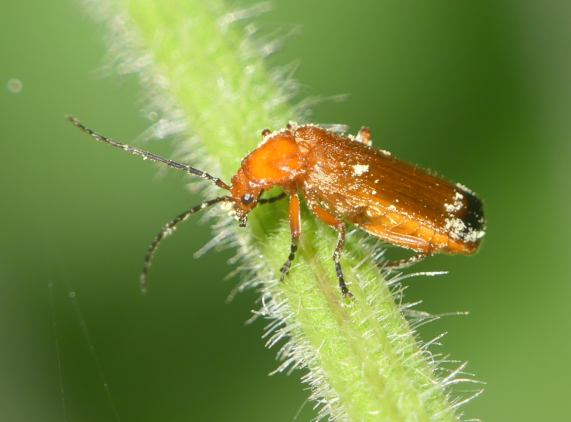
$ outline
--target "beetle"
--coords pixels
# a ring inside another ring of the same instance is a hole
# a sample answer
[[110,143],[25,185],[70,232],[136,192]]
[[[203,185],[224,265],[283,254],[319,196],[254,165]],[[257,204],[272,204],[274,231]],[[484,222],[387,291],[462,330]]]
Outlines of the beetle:
[[[288,197],[291,235],[290,253],[280,272],[280,282],[285,279],[294,260],[301,232],[300,195],[304,198],[308,208],[315,216],[337,232],[338,238],[333,257],[338,283],[343,296],[350,297],[340,261],[346,237],[346,223],[350,224],[384,241],[416,252],[411,257],[387,263],[386,268],[403,268],[436,253],[469,254],[476,252],[485,233],[485,222],[482,202],[472,191],[460,184],[451,183],[426,170],[395,158],[390,152],[373,148],[371,131],[364,126],[355,137],[313,124],[288,124],[286,128],[275,131],[262,130],[262,143],[243,159],[230,184],[201,170],[122,143],[97,133],[72,116],[67,116],[70,122],[97,140],[141,157],[203,178],[230,194],[208,200],[184,212],[166,224],[151,243],[146,254],[140,280],[142,290],[146,291],[148,274],[153,257],[161,241],[194,213],[220,203],[230,203],[240,227],[246,226],[248,214],[258,205],[271,203]],[[284,190],[280,195],[268,198],[261,197],[264,192],[277,186]]]

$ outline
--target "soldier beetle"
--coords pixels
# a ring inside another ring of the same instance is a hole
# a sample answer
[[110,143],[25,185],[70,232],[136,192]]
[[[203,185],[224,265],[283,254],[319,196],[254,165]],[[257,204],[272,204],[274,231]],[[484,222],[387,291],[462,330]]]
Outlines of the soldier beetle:
[[[166,224],[148,247],[141,276],[141,288],[146,291],[148,274],[153,257],[161,241],[192,214],[218,203],[230,203],[240,226],[246,226],[248,214],[258,205],[271,203],[288,197],[291,234],[290,254],[281,269],[281,282],[286,276],[294,260],[301,231],[300,193],[312,214],[339,233],[333,259],[340,288],[343,296],[351,296],[346,284],[340,261],[345,242],[347,222],[389,243],[415,251],[415,255],[405,259],[389,262],[386,266],[390,268],[402,268],[436,253],[471,254],[476,251],[485,232],[485,223],[482,203],[473,192],[462,185],[450,183],[426,170],[394,158],[389,152],[373,148],[370,129],[364,127],[353,137],[313,124],[298,125],[290,122],[286,128],[277,131],[263,130],[263,142],[241,161],[241,165],[229,184],[199,169],[167,159],[96,133],[71,115],[67,120],[97,140],[141,157],[202,178],[229,192],[229,194],[208,200],[184,212]],[[279,196],[263,198],[263,193],[276,186],[284,190]]]

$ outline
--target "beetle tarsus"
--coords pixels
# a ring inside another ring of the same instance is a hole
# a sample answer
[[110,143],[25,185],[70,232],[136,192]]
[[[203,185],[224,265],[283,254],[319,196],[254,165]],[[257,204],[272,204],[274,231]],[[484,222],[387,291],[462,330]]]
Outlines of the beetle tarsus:
[[280,278],[280,282],[283,282],[285,278],[288,274],[292,264],[295,258],[295,256],[297,249],[297,242],[293,240],[292,241],[290,251],[290,253],[287,260],[281,268],[280,270],[281,274]]
[[339,287],[341,291],[344,298],[352,298],[353,294],[349,291],[345,282],[344,276],[340,263],[336,260],[335,265],[337,277],[339,281]]
[[342,224],[335,228],[338,232],[338,240],[333,256],[337,278],[339,283],[339,287],[342,293],[343,297],[348,298],[353,297],[352,293],[348,289],[346,284],[344,274],[340,262],[340,258],[344,248],[345,239],[346,235],[345,230],[345,226],[346,225]]

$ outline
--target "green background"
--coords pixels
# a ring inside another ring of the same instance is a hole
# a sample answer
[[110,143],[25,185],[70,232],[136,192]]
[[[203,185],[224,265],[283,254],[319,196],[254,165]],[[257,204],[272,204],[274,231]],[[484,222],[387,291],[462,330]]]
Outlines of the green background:
[[[213,252],[196,261],[191,255],[212,236],[198,218],[185,225],[161,250],[152,273],[152,294],[141,298],[136,281],[146,245],[164,222],[200,200],[185,189],[187,179],[92,142],[64,121],[63,113],[73,113],[108,135],[132,143],[150,124],[140,112],[142,95],[135,75],[101,77],[105,53],[101,31],[74,1],[42,2],[28,1],[3,3],[0,27],[0,421],[114,421],[116,412],[122,421],[292,421],[308,395],[298,383],[299,374],[267,376],[276,366],[275,353],[262,347],[262,320],[245,327],[256,300],[254,292],[241,293],[230,305],[224,301],[238,280],[222,281],[233,267],[226,264],[233,251]],[[465,407],[468,416],[491,421],[564,420],[568,415],[571,345],[569,308],[571,296],[571,188],[571,3],[561,0],[533,1],[338,1],[276,1],[274,11],[257,19],[262,29],[301,29],[271,61],[277,65],[299,60],[297,75],[305,95],[350,94],[346,101],[327,101],[315,107],[314,121],[347,123],[355,129],[364,124],[372,127],[375,144],[407,160],[429,167],[476,190],[485,201],[489,229],[480,253],[471,258],[442,256],[431,258],[414,270],[449,270],[449,276],[409,280],[408,301],[424,300],[418,309],[438,313],[469,311],[470,316],[446,318],[421,329],[426,340],[446,330],[444,346],[433,350],[469,362],[468,370],[487,383],[484,394]],[[144,147],[168,155],[175,147],[166,140],[150,140]],[[297,420],[308,420],[314,413],[307,402]],[[12,78],[22,81],[22,91],[14,90]]]

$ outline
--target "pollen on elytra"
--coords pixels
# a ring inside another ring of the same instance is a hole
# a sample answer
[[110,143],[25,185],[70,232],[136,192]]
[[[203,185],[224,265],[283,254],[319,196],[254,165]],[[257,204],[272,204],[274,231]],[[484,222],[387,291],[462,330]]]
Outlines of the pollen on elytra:
[[369,171],[369,165],[367,164],[358,164],[352,166],[353,170],[353,175],[356,176],[360,176],[364,174]]

